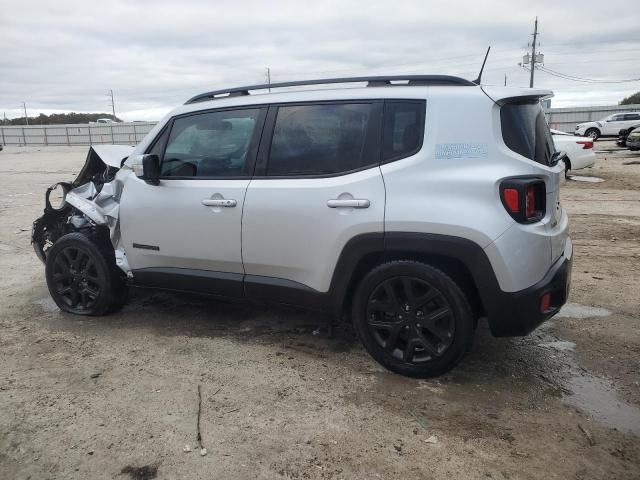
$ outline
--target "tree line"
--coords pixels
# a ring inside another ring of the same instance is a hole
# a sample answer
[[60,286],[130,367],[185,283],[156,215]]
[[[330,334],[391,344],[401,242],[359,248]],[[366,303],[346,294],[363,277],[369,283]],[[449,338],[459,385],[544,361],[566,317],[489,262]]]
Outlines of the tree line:
[[[28,117],[28,125],[45,125],[66,124],[85,123],[94,122],[100,118],[108,118],[119,122],[123,121],[111,114],[103,113],[55,113],[50,115],[40,114],[34,117]],[[25,117],[19,117],[17,118],[0,120],[0,124],[9,126],[12,125],[26,125]]]

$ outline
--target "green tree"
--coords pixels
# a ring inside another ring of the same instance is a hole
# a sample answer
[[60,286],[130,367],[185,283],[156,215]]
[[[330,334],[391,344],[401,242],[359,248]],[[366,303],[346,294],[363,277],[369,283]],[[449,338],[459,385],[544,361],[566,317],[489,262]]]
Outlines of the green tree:
[[[111,114],[103,113],[73,113],[65,113],[46,115],[41,113],[37,116],[32,117],[28,117],[29,125],[70,124],[95,122],[98,118],[109,118],[119,122],[122,121]],[[24,116],[19,118],[7,119],[5,125],[24,125],[26,124]]]
[[640,104],[640,92],[636,92],[636,93],[625,98],[621,101],[618,103],[621,105],[625,105]]

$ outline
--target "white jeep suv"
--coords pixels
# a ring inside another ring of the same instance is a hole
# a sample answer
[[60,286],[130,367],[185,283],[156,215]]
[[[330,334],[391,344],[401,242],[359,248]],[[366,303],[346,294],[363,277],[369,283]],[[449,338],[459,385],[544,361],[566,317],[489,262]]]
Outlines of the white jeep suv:
[[595,122],[588,122],[579,124],[575,127],[574,134],[580,136],[586,136],[596,140],[602,136],[618,136],[621,129],[625,129],[637,124],[640,119],[640,112],[628,112],[624,113],[614,114]]
[[[136,148],[99,146],[91,148],[84,168],[73,182],[53,185],[47,192],[45,214],[34,223],[32,243],[38,256],[46,263],[46,280],[53,299],[64,312],[100,316],[123,305],[127,285],[203,293],[220,297],[294,305],[351,318],[366,349],[377,361],[395,372],[417,377],[439,375],[455,366],[469,348],[478,319],[486,317],[494,336],[526,335],[557,312],[568,296],[572,255],[567,216],[559,202],[559,189],[564,167],[556,151],[539,102],[549,91],[484,87],[460,78],[443,76],[414,76],[335,79],[271,85],[279,93],[266,93],[266,84],[199,94],[167,115]],[[315,84],[342,84],[343,88],[289,91],[279,88]]]

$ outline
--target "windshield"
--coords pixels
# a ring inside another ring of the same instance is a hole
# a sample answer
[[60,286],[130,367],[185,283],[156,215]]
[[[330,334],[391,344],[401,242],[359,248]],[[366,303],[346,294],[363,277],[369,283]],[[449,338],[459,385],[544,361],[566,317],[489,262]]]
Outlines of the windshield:
[[548,126],[540,103],[536,101],[517,101],[501,106],[501,123],[503,139],[507,147],[525,157],[544,165],[552,165],[555,149],[552,136]]

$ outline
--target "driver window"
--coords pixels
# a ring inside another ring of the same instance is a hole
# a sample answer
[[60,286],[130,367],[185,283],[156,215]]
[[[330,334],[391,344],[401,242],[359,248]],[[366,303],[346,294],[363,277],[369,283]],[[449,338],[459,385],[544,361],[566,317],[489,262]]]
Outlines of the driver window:
[[247,109],[201,113],[174,120],[161,165],[161,177],[210,177],[243,176],[248,175],[247,155],[260,109]]

